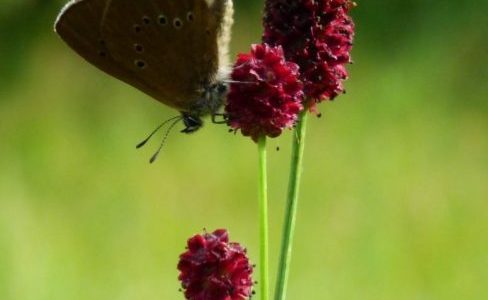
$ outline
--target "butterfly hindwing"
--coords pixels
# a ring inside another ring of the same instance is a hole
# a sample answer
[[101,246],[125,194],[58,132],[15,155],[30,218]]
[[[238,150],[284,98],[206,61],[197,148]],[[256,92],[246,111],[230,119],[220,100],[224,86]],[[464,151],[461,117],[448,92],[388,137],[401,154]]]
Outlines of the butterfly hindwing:
[[74,0],[61,13],[56,23],[56,30],[69,46],[88,61],[105,72],[137,88],[161,102],[182,111],[188,111],[201,94],[204,88],[219,78],[226,64],[226,56],[228,41],[228,30],[232,21],[232,0],[95,0]]

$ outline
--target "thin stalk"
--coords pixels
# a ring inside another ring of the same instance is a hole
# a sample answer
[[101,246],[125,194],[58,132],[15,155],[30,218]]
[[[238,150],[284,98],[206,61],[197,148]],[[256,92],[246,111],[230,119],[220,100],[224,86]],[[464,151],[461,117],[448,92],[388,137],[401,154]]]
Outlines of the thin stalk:
[[260,282],[261,300],[269,300],[269,250],[268,243],[269,245],[268,228],[268,211],[267,188],[267,168],[266,145],[266,137],[262,136],[258,141],[259,163],[259,208],[260,230]]
[[297,206],[299,191],[300,180],[303,168],[303,158],[308,110],[304,110],[300,115],[293,139],[292,146],[291,164],[286,208],[282,239],[281,251],[276,285],[275,300],[282,300],[286,299],[287,286],[291,259],[294,233],[296,220]]

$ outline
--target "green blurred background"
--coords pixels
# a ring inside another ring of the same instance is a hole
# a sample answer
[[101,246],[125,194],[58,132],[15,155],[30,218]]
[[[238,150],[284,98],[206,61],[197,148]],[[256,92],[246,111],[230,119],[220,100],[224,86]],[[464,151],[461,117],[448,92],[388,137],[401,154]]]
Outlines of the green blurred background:
[[[225,126],[209,125],[191,137],[174,132],[156,164],[146,163],[158,144],[157,139],[139,152],[133,147],[161,121],[176,113],[85,63],[53,33],[52,26],[63,0],[0,0],[0,276],[0,300],[105,299],[182,299],[175,265],[188,237],[206,228],[228,227],[232,239],[245,244],[254,263],[258,261],[257,178],[256,146],[249,139],[227,133]],[[319,107],[325,117],[312,119],[309,126],[302,191],[288,299],[380,300],[403,299],[488,299],[488,80],[487,1],[363,0],[353,12],[358,28],[347,94]],[[291,131],[269,142],[272,276],[274,282],[286,190]],[[232,52],[247,51],[251,43],[260,41],[262,1],[238,0]]]

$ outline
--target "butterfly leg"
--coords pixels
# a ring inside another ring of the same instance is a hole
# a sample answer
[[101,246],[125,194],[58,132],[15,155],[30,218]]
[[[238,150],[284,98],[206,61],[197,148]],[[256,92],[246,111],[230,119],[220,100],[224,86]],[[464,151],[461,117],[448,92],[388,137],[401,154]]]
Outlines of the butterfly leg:
[[[223,113],[214,113],[211,115],[211,119],[214,124],[226,124],[228,121],[228,115]],[[222,120],[217,120],[217,117],[222,117]]]

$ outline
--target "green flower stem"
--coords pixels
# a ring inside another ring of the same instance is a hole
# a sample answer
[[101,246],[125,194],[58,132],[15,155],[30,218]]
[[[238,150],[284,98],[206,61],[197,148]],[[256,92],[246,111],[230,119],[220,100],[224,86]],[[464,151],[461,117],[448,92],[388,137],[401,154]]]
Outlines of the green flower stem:
[[300,181],[303,167],[303,158],[308,110],[304,110],[300,115],[295,133],[293,137],[291,164],[288,191],[286,212],[283,230],[281,251],[276,285],[275,300],[282,300],[286,299],[287,284],[290,266],[294,233],[295,228],[297,207]]
[[260,137],[258,142],[259,162],[259,203],[260,235],[260,282],[261,300],[269,300],[269,254],[268,220],[268,211],[267,188],[267,168],[266,145],[266,136]]

